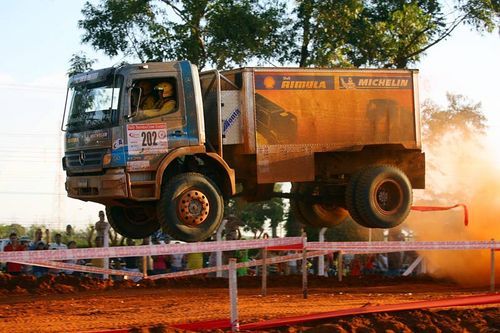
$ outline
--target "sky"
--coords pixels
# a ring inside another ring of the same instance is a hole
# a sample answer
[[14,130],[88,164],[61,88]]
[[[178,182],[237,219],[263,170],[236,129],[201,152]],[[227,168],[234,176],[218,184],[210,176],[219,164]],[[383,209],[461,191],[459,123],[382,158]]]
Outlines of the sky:
[[[61,167],[61,158],[63,154],[63,135],[60,129],[63,113],[66,91],[67,71],[72,54],[83,51],[92,58],[99,59],[94,68],[107,67],[123,59],[110,59],[80,43],[82,32],[77,25],[85,1],[79,0],[0,0],[0,111],[1,115],[0,128],[0,224],[16,222],[24,225],[43,224],[50,228],[63,228],[68,223],[80,228],[98,220],[98,212],[103,206],[67,198],[64,188],[65,175]],[[500,166],[500,110],[498,82],[500,75],[500,41],[498,33],[480,35],[462,26],[449,39],[431,48],[418,64],[413,67],[420,69],[420,100],[430,98],[441,105],[446,103],[446,92],[463,94],[476,102],[481,102],[488,121],[488,142]]]

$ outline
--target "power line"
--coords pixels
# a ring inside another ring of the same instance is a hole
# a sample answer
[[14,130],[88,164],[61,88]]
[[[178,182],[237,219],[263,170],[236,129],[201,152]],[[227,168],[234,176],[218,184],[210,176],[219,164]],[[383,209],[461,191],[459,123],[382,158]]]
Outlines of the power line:
[[65,87],[59,86],[48,86],[38,85],[16,84],[0,84],[0,88],[5,89],[28,91],[32,91],[49,92],[61,94],[65,93],[66,91]]
[[12,191],[0,191],[0,195],[40,195],[59,196],[66,196],[66,194],[59,193],[41,192],[30,192]]

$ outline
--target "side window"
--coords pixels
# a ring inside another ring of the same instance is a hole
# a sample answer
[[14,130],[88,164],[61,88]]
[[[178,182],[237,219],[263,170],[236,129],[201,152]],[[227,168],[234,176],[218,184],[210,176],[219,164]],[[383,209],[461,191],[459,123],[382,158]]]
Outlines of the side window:
[[178,110],[178,97],[176,89],[176,79],[171,77],[165,78],[143,79],[135,80],[133,83],[134,88],[131,95],[131,105],[133,110],[137,110],[136,120],[140,120],[174,113]]

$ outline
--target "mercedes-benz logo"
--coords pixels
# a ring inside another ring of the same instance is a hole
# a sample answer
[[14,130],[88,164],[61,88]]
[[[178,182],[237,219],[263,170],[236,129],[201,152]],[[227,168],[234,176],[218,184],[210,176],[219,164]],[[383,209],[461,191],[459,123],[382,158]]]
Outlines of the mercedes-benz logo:
[[86,156],[84,151],[80,151],[79,156],[79,161],[80,165],[84,166],[82,165],[84,165]]

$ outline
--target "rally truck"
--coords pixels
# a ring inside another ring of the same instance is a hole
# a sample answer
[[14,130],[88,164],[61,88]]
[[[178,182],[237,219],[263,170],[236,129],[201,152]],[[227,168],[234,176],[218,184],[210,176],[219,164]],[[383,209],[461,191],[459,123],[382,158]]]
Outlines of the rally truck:
[[[425,157],[421,149],[417,70],[269,68],[245,68],[223,71],[213,70],[199,73],[197,67],[185,61],[159,63],[129,64],[74,75],[69,80],[63,127],[65,134],[65,153],[62,163],[67,176],[65,185],[69,197],[105,204],[108,220],[115,230],[126,237],[143,238],[161,229],[174,238],[185,241],[201,241],[211,236],[223,219],[224,201],[236,195],[248,201],[266,200],[274,196],[288,197],[295,217],[303,224],[320,227],[336,225],[350,217],[360,225],[370,228],[391,228],[404,221],[412,205],[412,189],[425,188]],[[287,182],[293,184],[289,193],[274,193],[274,183]],[[168,101],[168,108],[161,106]]]

